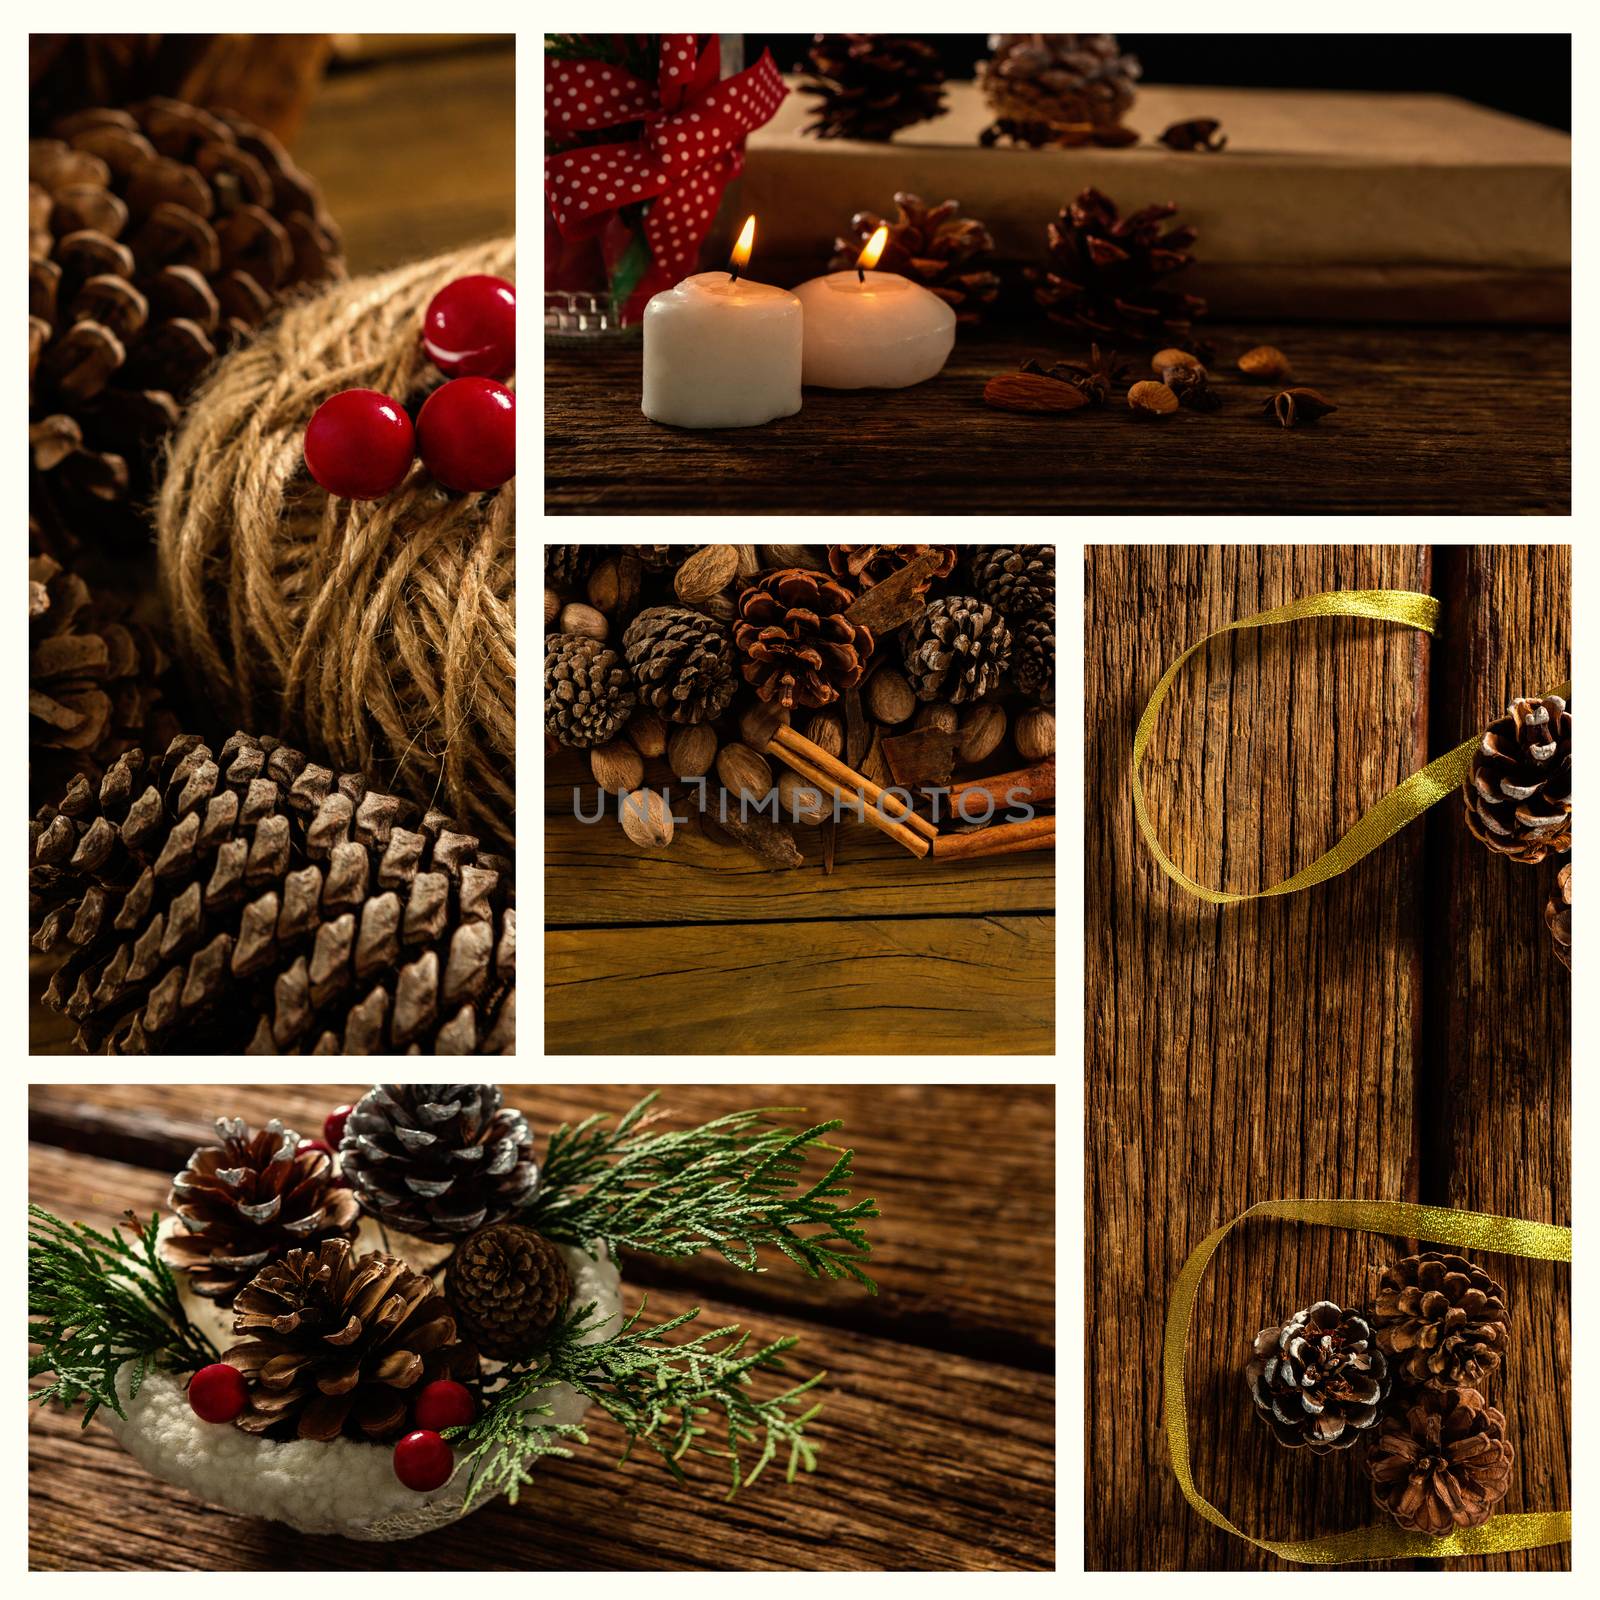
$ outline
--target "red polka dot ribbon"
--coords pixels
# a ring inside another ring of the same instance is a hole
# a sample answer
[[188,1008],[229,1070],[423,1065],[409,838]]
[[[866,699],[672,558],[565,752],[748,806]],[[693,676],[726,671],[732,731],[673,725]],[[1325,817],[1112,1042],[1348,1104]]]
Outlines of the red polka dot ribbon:
[[769,53],[736,77],[720,81],[720,47],[714,34],[697,54],[695,35],[662,35],[659,84],[651,84],[613,64],[597,61],[549,61],[546,73],[546,133],[554,140],[635,121],[644,124],[639,140],[574,148],[546,157],[547,209],[564,239],[577,240],[597,233],[622,206],[650,200],[643,225],[654,263],[643,290],[670,286],[691,272],[727,184],[742,170],[747,133],[768,121],[788,92]]

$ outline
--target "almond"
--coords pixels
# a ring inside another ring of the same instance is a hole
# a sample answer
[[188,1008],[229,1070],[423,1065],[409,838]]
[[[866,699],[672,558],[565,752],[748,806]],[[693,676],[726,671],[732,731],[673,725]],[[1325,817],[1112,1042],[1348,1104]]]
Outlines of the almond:
[[1168,348],[1157,352],[1151,359],[1151,370],[1159,375],[1169,368],[1188,368],[1204,373],[1204,364],[1195,356],[1177,348]]
[[974,764],[987,758],[998,747],[1006,732],[1006,714],[999,705],[979,705],[969,712],[961,729],[959,756],[963,763]]
[[732,794],[758,799],[764,798],[773,787],[771,767],[765,758],[746,745],[736,742],[723,747],[716,755],[716,771],[723,785]]
[[707,723],[678,727],[670,737],[667,748],[667,760],[674,774],[682,780],[703,777],[711,768],[716,758],[718,743],[716,733]]
[[643,758],[635,747],[623,739],[616,739],[604,745],[593,747],[590,752],[591,770],[601,789],[609,793],[626,794],[642,785],[644,773]]
[[675,590],[680,601],[691,607],[699,606],[720,594],[733,580],[737,572],[739,560],[738,547],[731,545],[707,545],[692,555],[678,568],[675,579]]
[[606,639],[609,627],[607,619],[601,612],[586,604],[572,602],[563,607],[559,619],[559,630],[564,633],[580,634],[602,642]]
[[1052,378],[1029,373],[1015,373],[993,378],[986,384],[983,396],[985,403],[995,408],[1020,412],[1043,413],[1058,413],[1074,411],[1088,405],[1087,396],[1074,385]]
[[1167,417],[1179,409],[1179,400],[1174,390],[1165,383],[1148,380],[1134,383],[1128,393],[1128,405],[1138,417]]
[[670,845],[675,830],[670,808],[659,792],[641,789],[622,797],[619,808],[619,821],[628,838],[642,849]]
[[867,702],[869,712],[878,723],[893,726],[904,722],[912,716],[917,706],[916,696],[904,674],[891,666],[885,666],[875,674],[868,685]]
[[1285,384],[1293,381],[1293,371],[1290,363],[1282,351],[1268,344],[1252,348],[1238,359],[1238,368],[1252,381]]
[[1055,724],[1053,712],[1043,708],[1035,708],[1022,713],[1017,719],[1014,729],[1014,741],[1020,755],[1026,760],[1033,762],[1041,761],[1055,753]]

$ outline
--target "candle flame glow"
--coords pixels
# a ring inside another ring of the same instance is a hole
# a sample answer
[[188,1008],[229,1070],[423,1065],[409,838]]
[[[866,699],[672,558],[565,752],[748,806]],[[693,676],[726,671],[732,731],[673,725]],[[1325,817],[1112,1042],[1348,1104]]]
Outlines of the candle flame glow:
[[881,225],[872,236],[860,252],[857,264],[859,270],[867,270],[875,267],[887,244],[889,230],[887,225]]
[[752,251],[756,219],[753,213],[746,221],[730,256],[730,268],[736,272],[741,270],[747,265]]

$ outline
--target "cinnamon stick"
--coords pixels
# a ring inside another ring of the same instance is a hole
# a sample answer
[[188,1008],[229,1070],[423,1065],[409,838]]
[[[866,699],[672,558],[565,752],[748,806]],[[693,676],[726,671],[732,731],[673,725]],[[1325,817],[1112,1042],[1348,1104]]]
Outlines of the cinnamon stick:
[[937,834],[937,828],[898,797],[838,760],[790,727],[778,726],[766,749],[785,758],[792,752],[826,775],[832,787],[862,792],[871,804],[871,809],[883,812],[907,825],[931,841]]
[[[841,791],[871,788],[859,775],[847,772],[848,782],[839,779],[812,762],[804,755],[774,738],[767,746],[768,750],[825,793],[833,791],[863,820],[895,840],[915,856],[926,856],[931,849],[930,838],[886,817],[876,804],[858,799],[855,794]],[[801,738],[798,743],[805,745],[811,743]]]
[[[1055,797],[1055,760],[1053,756],[1033,766],[985,778],[972,779],[952,786],[941,801],[953,819],[962,820],[981,813],[981,797],[987,796],[996,813],[1003,811],[1011,804],[1053,801]],[[974,797],[964,813],[958,803],[963,796]]]
[[939,859],[960,859],[1031,850],[1053,849],[1055,841],[1055,816],[1051,814],[1016,823],[1002,824],[960,834],[942,835],[933,842],[932,854]]

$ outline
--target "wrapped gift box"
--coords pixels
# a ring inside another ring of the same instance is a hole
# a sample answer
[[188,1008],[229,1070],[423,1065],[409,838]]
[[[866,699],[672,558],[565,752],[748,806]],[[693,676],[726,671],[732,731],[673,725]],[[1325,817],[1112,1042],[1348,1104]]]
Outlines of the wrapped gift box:
[[[1198,230],[1197,263],[1183,276],[1184,287],[1209,299],[1213,315],[1423,321],[1566,322],[1570,314],[1570,138],[1550,129],[1445,96],[1144,86],[1127,120],[1147,142],[1125,149],[1034,150],[980,146],[977,135],[992,119],[974,83],[951,83],[948,114],[879,144],[803,137],[811,98],[794,93],[749,141],[745,171],[704,257],[713,266],[727,255],[729,217],[758,214],[760,278],[786,286],[824,270],[835,239],[858,209],[894,216],[893,194],[906,189],[931,202],[953,197],[988,224],[1003,262],[1042,262],[1047,221],[1086,185],[1099,188],[1126,210],[1169,199]],[[1221,153],[1177,153],[1153,142],[1169,125],[1200,116],[1219,119],[1229,142]]]

